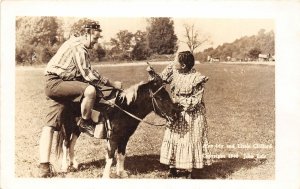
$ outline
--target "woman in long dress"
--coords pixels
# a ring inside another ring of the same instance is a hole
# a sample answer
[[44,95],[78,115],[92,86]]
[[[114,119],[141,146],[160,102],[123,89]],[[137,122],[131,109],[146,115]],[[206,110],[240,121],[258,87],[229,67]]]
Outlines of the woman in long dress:
[[176,61],[165,68],[160,75],[165,82],[170,84],[171,92],[174,101],[180,105],[183,109],[178,119],[170,125],[167,125],[162,143],[160,157],[160,162],[163,164],[169,165],[170,169],[169,177],[177,177],[177,169],[182,169],[188,172],[187,178],[192,178],[192,169],[201,169],[206,165],[210,164],[210,159],[209,159],[207,146],[208,146],[206,113],[203,96],[204,92],[204,84],[209,79],[198,72],[194,69],[194,55],[189,51],[183,51],[178,54]]

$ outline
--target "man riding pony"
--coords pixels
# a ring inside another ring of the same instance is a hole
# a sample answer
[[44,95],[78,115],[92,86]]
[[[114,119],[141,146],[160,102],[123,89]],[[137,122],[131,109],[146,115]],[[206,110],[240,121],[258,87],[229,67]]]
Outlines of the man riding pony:
[[99,74],[96,70],[92,69],[89,57],[88,49],[92,49],[100,37],[101,30],[99,24],[95,22],[91,22],[83,26],[83,27],[79,37],[72,37],[63,44],[49,62],[45,71],[45,77],[46,81],[45,92],[47,96],[47,103],[49,107],[46,117],[46,124],[42,129],[40,140],[40,154],[39,177],[51,177],[51,167],[49,162],[53,136],[53,132],[61,129],[62,121],[65,118],[63,113],[68,106],[73,103],[80,103],[81,117],[77,124],[79,127],[81,132],[84,132],[93,137],[94,132],[94,125],[95,125],[91,119],[92,110],[97,96],[97,89],[106,86],[112,87],[116,89],[122,89],[122,83],[118,81],[112,81],[105,77]]

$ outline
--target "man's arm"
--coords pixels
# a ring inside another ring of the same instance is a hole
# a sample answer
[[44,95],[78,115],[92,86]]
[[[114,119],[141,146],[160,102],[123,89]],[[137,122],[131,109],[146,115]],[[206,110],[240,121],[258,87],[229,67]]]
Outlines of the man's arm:
[[74,54],[76,54],[75,57],[77,65],[84,79],[91,84],[97,87],[105,86],[109,86],[117,89],[121,89],[121,82],[114,82],[105,77],[100,75],[96,70],[92,69],[90,64],[88,59],[87,61],[86,58],[86,52],[82,51],[83,50],[79,50]]

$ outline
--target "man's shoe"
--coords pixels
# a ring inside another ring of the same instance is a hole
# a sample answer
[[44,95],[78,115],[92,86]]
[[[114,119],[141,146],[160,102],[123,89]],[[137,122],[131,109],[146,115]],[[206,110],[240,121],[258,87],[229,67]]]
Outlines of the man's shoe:
[[46,163],[40,163],[39,168],[39,177],[42,178],[49,178],[54,176],[54,173],[52,165],[48,162]]
[[87,120],[86,120],[82,118],[78,121],[77,125],[79,126],[80,131],[85,133],[92,137],[94,136],[94,132],[95,128],[94,124],[95,124],[91,119]]

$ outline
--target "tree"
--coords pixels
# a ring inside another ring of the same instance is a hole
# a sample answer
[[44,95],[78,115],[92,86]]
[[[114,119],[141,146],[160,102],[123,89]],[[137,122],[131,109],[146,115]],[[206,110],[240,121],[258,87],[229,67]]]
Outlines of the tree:
[[174,28],[174,23],[172,19],[167,17],[159,17],[155,18],[151,18],[148,20],[149,26],[148,28],[147,26],[147,37],[149,49],[154,53],[161,54],[174,54],[177,50],[178,49],[177,42],[177,36],[175,35]]
[[[60,37],[62,34],[61,25],[57,17],[17,17],[16,22],[16,63],[20,62],[31,62],[32,57],[35,53],[39,62],[46,62],[51,58],[53,51],[55,54],[53,47],[57,44],[61,44]],[[42,53],[46,51],[48,53]]]
[[122,60],[123,59],[131,59],[131,52],[135,44],[133,43],[135,43],[133,39],[134,35],[130,32],[127,30],[120,30],[116,35],[118,36],[115,38],[111,38],[111,44],[112,48],[110,52],[110,56],[114,59]]
[[203,34],[200,33],[200,31],[195,29],[194,24],[190,25],[186,24],[184,26],[185,31],[185,35],[183,36],[187,39],[184,41],[183,41],[189,48],[192,53],[196,50],[195,49],[206,43],[211,43],[210,36]]
[[132,51],[132,58],[135,60],[145,60],[150,55],[148,46],[147,45],[146,32],[143,32],[138,30],[134,35],[135,44]]
[[106,50],[98,43],[96,44],[95,44],[93,49],[90,52],[90,56],[91,60],[97,60],[101,61],[106,55]]
[[274,33],[272,30],[266,33],[264,29],[262,29],[258,31],[257,35],[247,36],[242,37],[238,39],[231,43],[225,43],[221,45],[220,45],[215,49],[211,49],[208,54],[208,49],[204,50],[203,52],[199,52],[195,54],[197,58],[201,61],[205,61],[205,57],[210,56],[215,56],[219,57],[222,61],[228,57],[226,56],[232,56],[230,57],[239,60],[248,60],[248,58],[252,59],[253,60],[258,58],[259,54],[268,54],[273,55],[275,54],[275,50]]
[[85,32],[83,27],[84,25],[90,23],[90,22],[94,22],[96,21],[88,18],[83,18],[81,19],[80,19],[74,23],[71,27],[70,31],[70,35],[73,35],[78,36],[82,34],[84,32]]
[[255,59],[257,59],[259,55],[261,52],[262,51],[258,48],[254,48],[250,50],[248,54],[250,58]]

